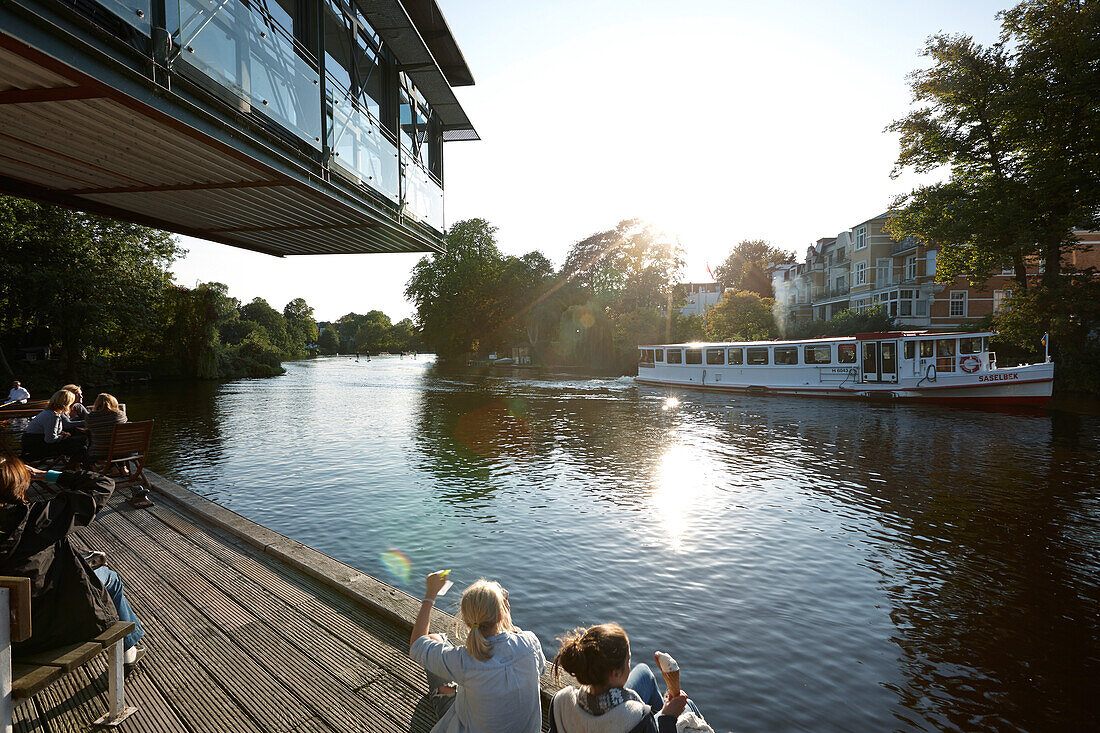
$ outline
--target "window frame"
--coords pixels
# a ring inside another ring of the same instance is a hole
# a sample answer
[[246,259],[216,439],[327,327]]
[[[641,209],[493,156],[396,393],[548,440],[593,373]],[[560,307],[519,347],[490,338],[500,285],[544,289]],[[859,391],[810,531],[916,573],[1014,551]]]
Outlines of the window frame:
[[867,229],[866,225],[861,225],[856,227],[854,235],[855,244],[854,249],[857,251],[867,248]]
[[[964,290],[952,290],[949,294],[949,317],[968,317],[968,291]],[[956,304],[961,304],[961,313],[956,313],[955,308]]]
[[[808,344],[803,346],[803,363],[809,365],[826,365],[832,363],[832,344]],[[818,355],[822,349],[826,350],[827,358],[823,361],[818,358]],[[815,354],[811,361],[811,353]]]
[[[855,343],[842,343],[837,345],[837,364],[857,364],[857,349]],[[850,358],[844,358],[844,355],[850,355]]]
[[[705,348],[704,361],[707,365],[713,366],[716,365],[725,365],[725,348],[717,348]],[[712,361],[712,355],[716,355],[719,360],[717,361]]]
[[[746,365],[759,366],[771,364],[771,356],[769,347],[747,347],[745,357]],[[763,361],[754,361],[753,359],[760,356],[761,352],[763,355]]]
[[[744,347],[731,347],[726,349],[727,353],[727,365],[735,365],[740,366],[744,365]],[[735,351],[737,355],[736,361],[731,357]]]
[[683,364],[683,349],[676,348],[674,349],[666,349],[667,364]]
[[[790,366],[799,364],[798,355],[798,350],[797,346],[773,346],[772,360],[775,365],[781,365]],[[784,360],[793,357],[793,361],[780,361],[780,354],[782,353]]]
[[854,285],[865,285],[867,282],[867,268],[868,263],[865,261],[861,261],[854,264]]
[[684,363],[688,365],[701,365],[703,361],[702,348],[686,348],[684,351]]

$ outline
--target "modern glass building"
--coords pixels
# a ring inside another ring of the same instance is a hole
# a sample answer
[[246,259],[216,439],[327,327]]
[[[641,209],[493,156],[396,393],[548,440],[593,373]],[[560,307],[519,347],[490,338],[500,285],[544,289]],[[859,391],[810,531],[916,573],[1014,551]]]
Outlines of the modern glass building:
[[0,0],[0,191],[276,255],[440,250],[444,225],[444,142],[479,138],[452,90],[474,80],[435,0]]

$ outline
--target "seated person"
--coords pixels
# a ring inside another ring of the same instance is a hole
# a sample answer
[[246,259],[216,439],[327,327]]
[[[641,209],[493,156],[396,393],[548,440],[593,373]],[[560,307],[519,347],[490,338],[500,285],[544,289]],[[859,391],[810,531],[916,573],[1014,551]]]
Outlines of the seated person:
[[480,579],[467,588],[461,599],[459,621],[469,629],[464,647],[456,647],[442,635],[428,633],[432,605],[445,580],[445,571],[427,576],[425,595],[411,635],[410,656],[426,668],[431,697],[439,719],[431,733],[541,733],[541,704],[539,679],[546,667],[546,660],[539,641],[532,632],[521,630],[512,623],[507,592],[497,582]]
[[90,439],[88,451],[88,460],[92,463],[103,460],[107,457],[114,426],[127,422],[127,418],[115,397],[106,393],[100,393],[97,397],[84,423]]
[[69,391],[74,394],[74,401],[66,417],[73,425],[82,425],[89,412],[83,403],[83,394],[80,385],[70,384],[61,388]]
[[554,661],[555,670],[565,669],[581,683],[581,687],[567,686],[558,691],[550,705],[550,733],[676,733],[677,719],[686,707],[698,715],[698,710],[684,692],[664,700],[658,690],[656,678],[648,665],[641,663],[632,668],[629,638],[618,624],[609,623],[586,628],[578,628],[563,637],[561,648]]
[[22,404],[27,402],[30,396],[29,392],[20,385],[22,384],[18,381],[14,381],[13,383],[5,404],[12,403]]
[[[135,630],[124,639],[125,663],[134,665],[146,651],[139,643],[144,633],[125,597],[119,575],[105,566],[92,571],[74,549],[69,538],[71,531],[89,524],[106,504],[114,488],[113,480],[91,472],[43,472],[24,464],[7,445],[0,446],[0,575],[31,577],[33,633],[30,639],[12,645],[18,653],[29,653],[88,640],[105,631],[119,619],[135,622]],[[28,502],[25,496],[32,480],[55,482],[61,490],[53,499]]]
[[74,435],[63,428],[62,414],[67,413],[75,398],[74,394],[66,390],[59,390],[50,398],[47,408],[31,419],[21,438],[23,460],[31,462],[50,457],[64,455],[71,461],[78,461],[83,459],[85,448],[85,440],[83,436]]

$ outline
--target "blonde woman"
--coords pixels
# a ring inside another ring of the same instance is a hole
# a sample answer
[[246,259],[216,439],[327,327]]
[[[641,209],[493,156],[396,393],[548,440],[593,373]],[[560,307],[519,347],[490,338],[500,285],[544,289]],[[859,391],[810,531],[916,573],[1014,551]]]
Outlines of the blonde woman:
[[431,695],[439,720],[431,733],[540,733],[542,723],[539,679],[547,664],[540,642],[532,632],[519,629],[512,622],[507,592],[497,582],[480,579],[467,588],[462,597],[458,624],[467,628],[466,646],[457,648],[442,634],[428,634],[431,611],[436,597],[445,582],[445,572],[437,572],[427,576],[425,594],[410,638],[410,656],[427,670]]
[[80,385],[72,384],[68,384],[61,388],[74,393],[74,400],[67,415],[68,420],[74,423],[82,423],[90,412],[83,403],[83,393]]
[[70,391],[63,389],[54,393],[48,403],[47,408],[31,419],[21,438],[23,460],[31,462],[50,457],[64,455],[73,463],[83,459],[85,444],[83,436],[74,435],[64,429],[63,415],[67,414],[76,397]]
[[106,393],[101,393],[97,397],[90,412],[85,420],[85,425],[90,437],[90,442],[88,452],[88,457],[91,462],[106,459],[113,430],[115,425],[127,422],[127,418],[115,397]]

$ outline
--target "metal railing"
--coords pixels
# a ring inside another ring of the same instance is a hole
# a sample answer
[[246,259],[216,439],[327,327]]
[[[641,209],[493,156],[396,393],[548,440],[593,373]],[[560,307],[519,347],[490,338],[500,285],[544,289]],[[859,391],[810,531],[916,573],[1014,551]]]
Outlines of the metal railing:
[[915,249],[920,243],[916,238],[909,236],[899,241],[892,244],[890,251],[891,255],[896,255],[909,250]]

